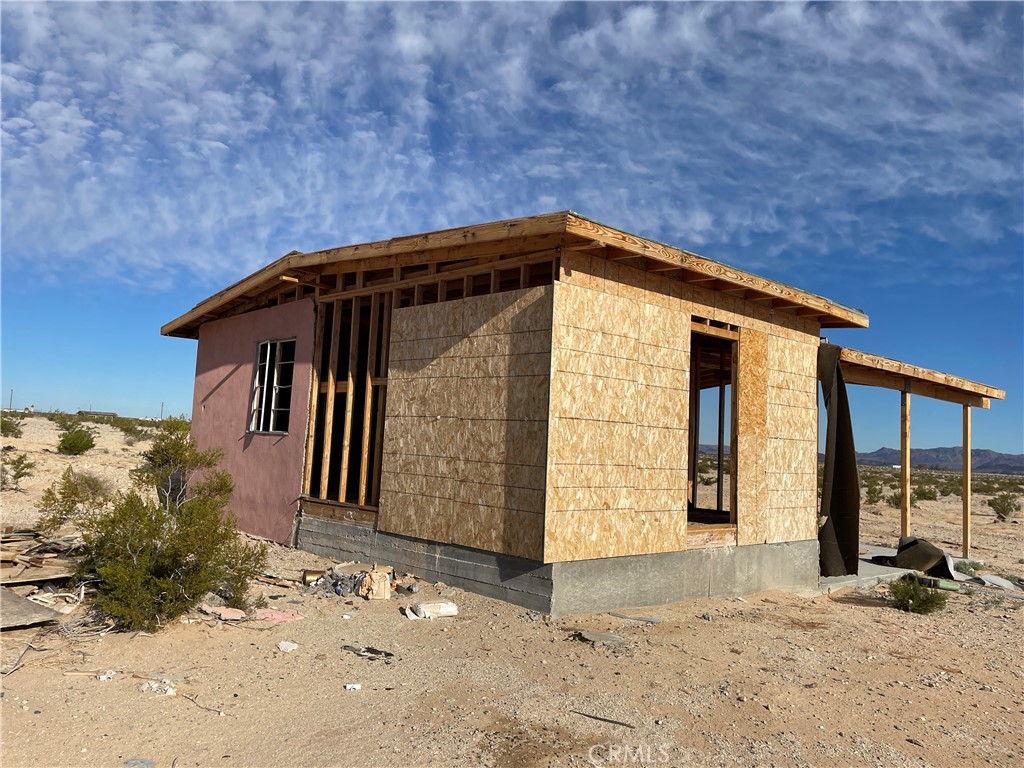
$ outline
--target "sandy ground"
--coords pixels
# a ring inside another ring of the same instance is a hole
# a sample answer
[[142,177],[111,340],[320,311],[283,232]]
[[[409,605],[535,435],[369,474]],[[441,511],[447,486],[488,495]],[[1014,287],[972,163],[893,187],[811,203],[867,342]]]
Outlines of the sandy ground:
[[[444,586],[425,585],[416,599],[444,596],[459,603],[459,617],[410,623],[398,610],[409,598],[375,602],[306,596],[299,589],[259,584],[271,607],[298,609],[306,618],[276,625],[229,626],[208,618],[174,625],[157,634],[91,634],[72,619],[58,628],[3,632],[3,664],[7,670],[31,641],[23,666],[2,681],[2,763],[6,766],[121,766],[138,757],[159,766],[545,766],[630,765],[715,766],[1020,766],[1024,760],[1024,671],[1021,660],[1024,602],[990,592],[952,595],[946,611],[922,617],[888,607],[885,587],[808,596],[771,592],[735,599],[698,600],[629,611],[661,619],[658,625],[593,614],[550,621],[522,609]],[[31,523],[38,494],[71,461],[123,484],[141,446],[126,449],[117,433],[101,431],[98,449],[74,460],[38,452],[57,443],[40,419],[21,440],[3,440],[35,454],[38,475],[23,494],[2,493],[4,524]],[[977,555],[995,572],[1019,574],[1024,569],[1021,525],[995,522],[979,510],[974,531]],[[959,499],[915,509],[914,530],[955,552],[959,546]],[[892,545],[898,532],[898,510],[865,509],[864,540]],[[314,556],[274,545],[270,568],[282,576],[331,564]],[[595,647],[573,638],[581,628],[614,632],[625,640],[620,648]],[[395,654],[390,664],[354,655],[342,645],[380,648]],[[148,676],[173,680],[175,697],[139,689]],[[291,654],[276,649],[282,639],[299,644]],[[105,683],[94,672],[115,671]]]

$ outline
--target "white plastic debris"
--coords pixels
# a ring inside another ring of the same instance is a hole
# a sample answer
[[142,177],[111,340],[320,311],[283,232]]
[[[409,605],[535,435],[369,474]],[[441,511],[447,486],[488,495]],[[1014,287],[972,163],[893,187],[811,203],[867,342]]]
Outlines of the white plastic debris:
[[347,691],[356,691],[361,690],[362,686],[358,683],[353,683],[349,684],[345,684],[344,689]]
[[114,670],[108,670],[96,676],[100,682],[107,682],[111,680],[115,677],[116,673]]
[[281,651],[287,653],[291,653],[299,647],[298,644],[291,641],[284,640],[277,643],[277,648]]
[[453,601],[431,601],[429,602],[422,602],[413,604],[406,608],[405,614],[410,620],[439,618],[444,617],[458,616],[458,607]]

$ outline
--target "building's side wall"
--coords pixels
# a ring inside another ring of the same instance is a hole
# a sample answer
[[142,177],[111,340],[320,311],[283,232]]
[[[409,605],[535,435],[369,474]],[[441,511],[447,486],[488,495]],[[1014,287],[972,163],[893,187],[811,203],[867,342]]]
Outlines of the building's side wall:
[[[291,543],[294,518],[301,487],[307,425],[314,328],[314,304],[308,299],[204,324],[200,329],[193,404],[192,435],[200,449],[219,448],[225,453],[222,465],[233,477],[235,488],[229,507],[238,519],[241,530],[284,543]],[[296,339],[296,348],[290,406],[290,427],[288,434],[261,434],[248,432],[251,392],[259,341]]]
[[815,322],[590,255],[565,254],[554,302],[548,489],[544,559],[550,562],[685,550],[686,546],[687,429],[691,315],[740,327],[737,367],[737,544],[749,544],[816,539],[817,400],[815,370],[819,328]]
[[382,531],[540,560],[542,549],[551,335],[552,285],[395,310],[392,318],[380,503],[378,526]]
[[552,342],[552,383],[549,433],[549,456],[544,561],[553,562],[674,551],[686,548],[686,464],[690,316],[671,304],[667,280],[662,293],[644,291],[644,273],[636,272],[633,283],[617,282],[594,270],[590,258],[567,255],[562,264],[567,267],[555,288]]

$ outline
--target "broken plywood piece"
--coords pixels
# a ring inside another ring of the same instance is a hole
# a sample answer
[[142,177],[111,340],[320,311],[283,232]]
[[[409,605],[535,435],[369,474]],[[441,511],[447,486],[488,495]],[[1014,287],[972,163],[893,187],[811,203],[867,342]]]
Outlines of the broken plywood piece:
[[0,594],[0,629],[12,629],[26,627],[57,620],[60,614],[19,595],[9,589],[1,589]]

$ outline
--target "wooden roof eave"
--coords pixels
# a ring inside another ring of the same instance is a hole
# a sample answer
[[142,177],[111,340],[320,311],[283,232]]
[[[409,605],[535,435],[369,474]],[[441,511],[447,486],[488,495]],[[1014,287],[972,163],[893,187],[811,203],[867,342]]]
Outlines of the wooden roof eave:
[[352,270],[371,269],[381,265],[403,265],[449,258],[466,258],[470,253],[483,252],[508,241],[550,240],[549,245],[565,244],[570,248],[574,239],[578,246],[589,249],[607,246],[680,270],[692,276],[691,282],[702,280],[725,290],[741,290],[748,300],[764,302],[775,308],[815,319],[823,327],[868,327],[868,318],[864,313],[782,284],[741,271],[685,251],[606,227],[569,211],[500,221],[305,253],[294,251],[200,302],[190,311],[162,326],[162,335],[197,338],[200,324],[220,315],[227,306],[252,299],[277,284],[282,277],[296,277],[304,270],[316,270],[332,264],[349,265]]
[[936,399],[985,409],[989,408],[991,399],[1005,400],[1005,391],[983,384],[955,376],[844,347],[840,354],[840,363],[846,383],[880,387],[917,394]]
[[771,303],[773,307],[795,309],[805,316],[815,317],[823,327],[868,328],[869,320],[865,313],[830,301],[822,297],[730,267],[690,252],[616,230],[570,212],[567,221],[567,231],[588,241],[601,243],[638,254],[704,276],[708,279],[750,291],[752,301],[755,295]]
[[211,316],[230,301],[259,293],[274,284],[290,271],[307,269],[337,263],[352,263],[353,269],[360,268],[355,262],[405,255],[411,256],[414,262],[416,253],[424,254],[442,249],[458,249],[475,244],[495,243],[517,238],[564,233],[569,212],[557,212],[552,214],[501,221],[399,237],[386,240],[303,253],[294,251],[200,302],[191,310],[161,327],[161,335],[196,338],[202,319]]

